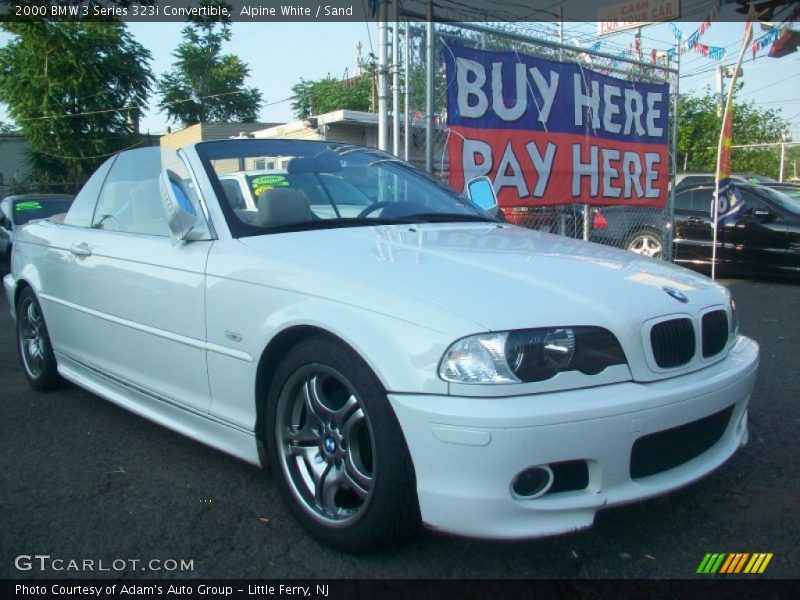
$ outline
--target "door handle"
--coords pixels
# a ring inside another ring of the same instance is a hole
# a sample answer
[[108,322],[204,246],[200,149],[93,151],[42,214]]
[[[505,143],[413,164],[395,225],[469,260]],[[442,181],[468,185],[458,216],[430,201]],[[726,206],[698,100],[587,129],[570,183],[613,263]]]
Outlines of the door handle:
[[81,257],[87,257],[92,255],[92,251],[88,244],[84,243],[78,244],[73,244],[70,249],[73,255]]
[[703,221],[703,219],[696,217],[688,217],[686,220],[687,222],[692,223],[702,223]]

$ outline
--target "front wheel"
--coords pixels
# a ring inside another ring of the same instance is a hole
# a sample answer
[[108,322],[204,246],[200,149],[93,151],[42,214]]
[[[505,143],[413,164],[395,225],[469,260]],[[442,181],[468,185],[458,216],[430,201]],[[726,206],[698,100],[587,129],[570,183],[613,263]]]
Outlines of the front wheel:
[[39,303],[32,289],[26,288],[21,294],[17,304],[17,346],[25,377],[33,388],[40,391],[47,391],[57,388],[63,382],[57,371],[57,365],[42,311]]
[[626,249],[632,252],[645,256],[658,259],[662,258],[663,252],[663,244],[661,235],[654,231],[645,230],[634,233],[630,236],[626,245]]
[[345,551],[365,551],[400,541],[416,531],[419,521],[414,472],[401,430],[381,384],[363,360],[350,349],[327,338],[315,338],[303,342],[289,352],[276,371],[268,396],[267,444],[271,467],[280,490],[294,515],[309,532],[322,542]]

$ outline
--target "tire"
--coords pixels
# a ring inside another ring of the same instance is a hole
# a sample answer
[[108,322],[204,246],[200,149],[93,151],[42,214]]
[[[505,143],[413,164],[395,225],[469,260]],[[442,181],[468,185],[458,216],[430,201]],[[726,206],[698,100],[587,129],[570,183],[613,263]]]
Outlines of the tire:
[[359,356],[349,348],[325,337],[307,339],[290,350],[278,366],[268,393],[266,441],[270,465],[280,491],[290,510],[303,527],[321,542],[342,551],[363,552],[398,543],[410,538],[419,530],[420,520],[413,465],[398,422],[379,380]]
[[629,251],[652,258],[661,259],[663,256],[663,239],[661,234],[653,230],[640,230],[628,236],[625,247]]
[[57,364],[53,351],[41,307],[35,294],[31,288],[26,288],[21,293],[17,303],[16,313],[17,317],[17,346],[23,373],[31,386],[38,391],[49,391],[57,388],[64,382],[57,371]]

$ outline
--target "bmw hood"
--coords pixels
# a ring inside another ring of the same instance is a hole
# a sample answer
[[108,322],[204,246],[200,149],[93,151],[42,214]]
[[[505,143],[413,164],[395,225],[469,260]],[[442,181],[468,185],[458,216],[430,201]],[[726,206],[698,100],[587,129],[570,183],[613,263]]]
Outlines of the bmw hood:
[[707,278],[680,267],[605,246],[534,231],[506,224],[461,223],[358,227],[275,234],[239,239],[243,244],[284,264],[298,275],[284,283],[293,290],[320,295],[319,279],[308,276],[316,272],[328,280],[335,275],[342,285],[328,285],[324,292],[330,299],[381,311],[380,298],[407,299],[412,306],[428,305],[473,322],[476,330],[493,331],[548,326],[587,325],[603,326],[618,333],[623,328],[638,336],[638,327],[650,318],[673,314],[696,314],[701,308],[728,303],[728,291]]

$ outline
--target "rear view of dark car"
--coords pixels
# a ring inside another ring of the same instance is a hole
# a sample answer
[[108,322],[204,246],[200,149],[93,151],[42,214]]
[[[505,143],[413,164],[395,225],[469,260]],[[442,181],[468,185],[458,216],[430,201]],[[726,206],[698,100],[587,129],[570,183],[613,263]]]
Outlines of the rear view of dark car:
[[[735,221],[719,227],[717,238],[717,267],[723,272],[753,274],[772,273],[800,275],[800,204],[780,192],[765,186],[736,183],[744,202],[744,208]],[[712,204],[715,189],[713,185],[698,185],[676,190],[675,203],[675,226],[674,249],[676,263],[702,271],[710,270],[713,245]]]
[[10,260],[14,230],[19,227],[33,220],[43,219],[66,213],[75,197],[71,195],[43,194],[23,194],[4,198],[0,203],[0,262],[7,266]]

